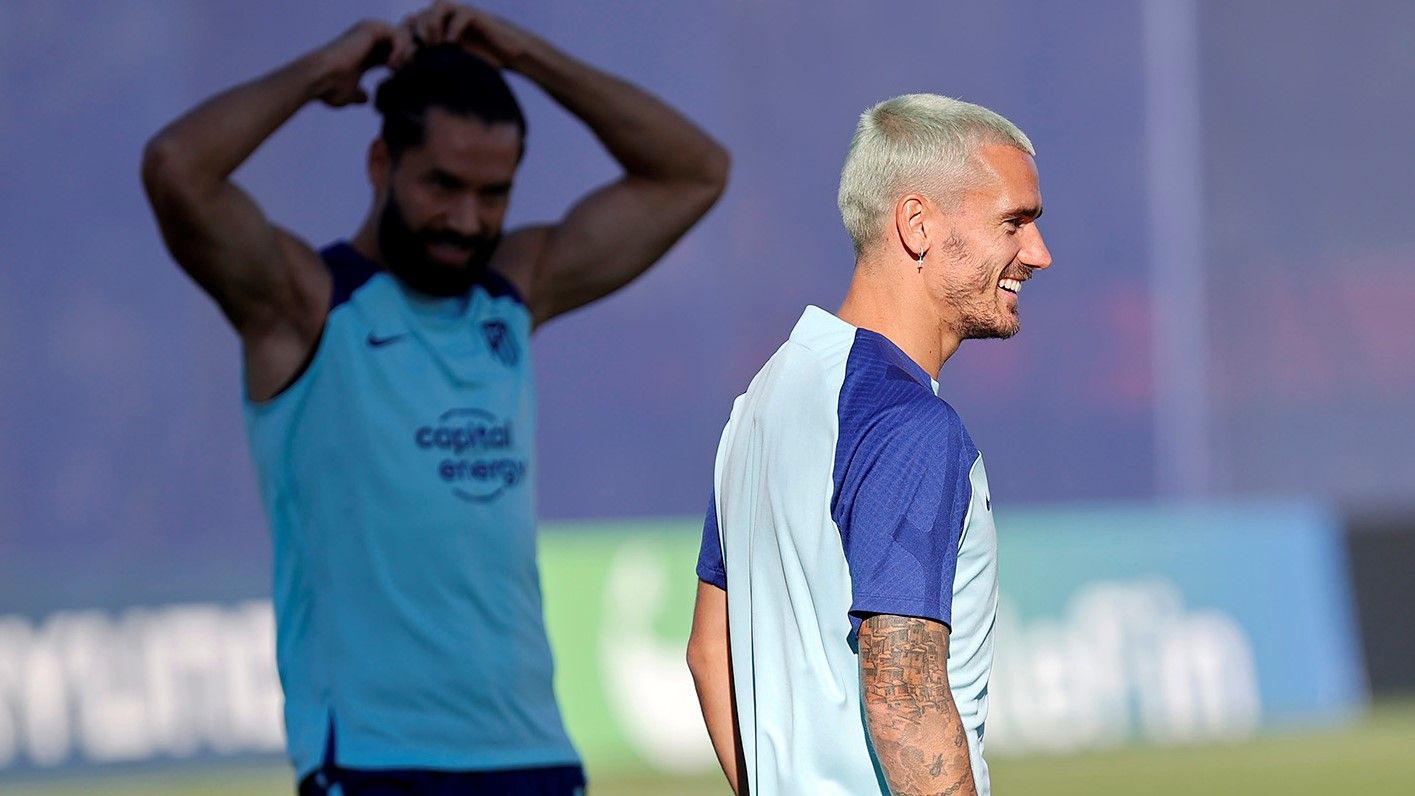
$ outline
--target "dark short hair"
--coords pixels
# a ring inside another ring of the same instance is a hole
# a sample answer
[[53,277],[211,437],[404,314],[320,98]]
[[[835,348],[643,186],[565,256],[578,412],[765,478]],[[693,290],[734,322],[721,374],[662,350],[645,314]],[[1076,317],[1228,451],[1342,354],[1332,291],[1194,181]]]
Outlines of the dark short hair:
[[375,106],[382,118],[381,135],[395,161],[406,151],[422,144],[426,134],[426,117],[429,109],[438,108],[455,115],[474,118],[488,125],[513,123],[520,131],[523,151],[527,124],[520,106],[500,70],[454,43],[420,47],[410,62],[397,70],[379,85],[376,93]]

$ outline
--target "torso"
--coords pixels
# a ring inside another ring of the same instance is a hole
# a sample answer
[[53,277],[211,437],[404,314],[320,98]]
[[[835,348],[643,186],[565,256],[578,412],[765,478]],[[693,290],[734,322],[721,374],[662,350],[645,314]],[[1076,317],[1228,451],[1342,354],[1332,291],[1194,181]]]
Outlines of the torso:
[[342,243],[322,253],[333,278],[333,294],[322,337],[308,367],[278,397],[247,406],[251,442],[275,539],[278,651],[291,755],[302,774],[321,762],[332,721],[341,766],[472,770],[576,763],[551,692],[551,661],[543,626],[535,553],[534,482],[534,392],[529,348],[530,316],[513,287],[491,273],[464,298],[431,300],[415,295]]
[[[885,339],[811,307],[735,405],[718,451],[715,479],[716,509],[725,575],[738,712],[749,777],[755,793],[887,793],[871,753],[861,712],[858,659],[852,642],[861,611],[935,618],[950,625],[949,681],[967,734],[979,793],[988,793],[988,773],[981,752],[997,595],[995,530],[982,458],[950,406],[938,399],[928,376]],[[887,479],[887,488],[861,486],[862,478]],[[791,683],[759,689],[757,683]]]

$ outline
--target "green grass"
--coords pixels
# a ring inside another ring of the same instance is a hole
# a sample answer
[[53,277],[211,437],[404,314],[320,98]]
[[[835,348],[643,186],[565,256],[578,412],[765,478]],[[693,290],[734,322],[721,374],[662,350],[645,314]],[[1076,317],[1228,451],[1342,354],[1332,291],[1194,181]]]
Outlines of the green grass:
[[1136,748],[1059,758],[1001,759],[992,764],[994,788],[1000,794],[1047,794],[1053,796],[1116,794],[1167,796],[1174,794],[1288,794],[1298,796],[1313,794],[1415,794],[1415,701],[1377,706],[1362,723],[1348,729],[1317,733],[1269,735],[1237,744],[1172,748]]
[[[1298,796],[1334,793],[1371,795],[1415,793],[1415,700],[1378,706],[1357,726],[1332,732],[1269,735],[1237,744],[1170,748],[1134,748],[1056,758],[1000,758],[991,761],[994,790],[1000,796],[1043,794],[1050,796],[1170,795],[1204,793],[1210,796],[1269,794]],[[80,780],[27,784],[9,783],[2,790],[8,796],[258,796],[293,793],[290,777],[284,769],[216,768],[203,772],[116,778],[106,781]],[[719,776],[689,779],[617,778],[595,777],[591,791],[596,796],[718,796],[728,791]]]

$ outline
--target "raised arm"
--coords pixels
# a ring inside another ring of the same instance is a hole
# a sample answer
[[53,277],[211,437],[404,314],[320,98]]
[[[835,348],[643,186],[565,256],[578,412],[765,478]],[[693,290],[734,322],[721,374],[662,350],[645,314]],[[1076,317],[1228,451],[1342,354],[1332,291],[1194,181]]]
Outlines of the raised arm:
[[933,620],[884,614],[867,617],[860,625],[858,639],[862,694],[869,732],[879,761],[894,796],[977,796],[965,731],[951,694],[947,674],[949,630],[944,624]]
[[457,41],[496,65],[525,75],[586,124],[624,169],[623,176],[582,198],[559,224],[517,231],[508,237],[495,265],[522,290],[538,323],[609,294],[645,271],[711,207],[726,186],[729,154],[702,131],[664,103],[627,82],[574,59],[538,37],[480,10],[439,2],[407,23],[424,42]]
[[406,58],[412,43],[395,28],[380,22],[360,22],[336,40],[268,74],[213,97],[168,125],[147,143],[142,164],[143,183],[167,247],[178,263],[218,304],[243,341],[248,393],[254,398],[268,397],[296,373],[319,336],[329,295],[329,278],[311,247],[269,222],[252,198],[232,181],[231,174],[271,135],[308,102],[317,99],[336,107],[367,100],[358,82],[366,70],[387,60]]
[[733,689],[727,615],[727,592],[715,585],[699,580],[687,658],[706,726],[720,764],[734,793],[741,796],[747,793],[747,784]]

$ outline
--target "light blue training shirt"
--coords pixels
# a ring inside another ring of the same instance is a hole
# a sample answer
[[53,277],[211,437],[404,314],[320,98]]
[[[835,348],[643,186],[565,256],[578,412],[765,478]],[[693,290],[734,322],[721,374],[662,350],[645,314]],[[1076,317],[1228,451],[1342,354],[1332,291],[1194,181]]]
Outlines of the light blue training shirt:
[[577,764],[579,759],[565,732],[552,689],[552,659],[544,628],[535,541],[534,494],[534,402],[528,309],[509,283],[491,271],[464,297],[434,300],[414,293],[342,242],[321,253],[333,279],[333,295],[321,339],[307,367],[290,386],[270,401],[246,402],[248,434],[273,535],[278,668],[284,690],[289,753],[300,778],[331,760],[344,767],[482,770]]
[[889,614],[935,619],[951,627],[947,676],[968,740],[973,773],[979,794],[991,793],[983,745],[997,597],[996,540],[982,457],[953,408],[938,397],[934,380],[883,335],[853,326],[816,307],[808,307],[789,337],[735,402],[717,452],[714,481],[697,570],[699,578],[727,590],[729,628],[737,713],[750,789],[755,796],[888,793],[863,720],[856,636],[863,616]]

